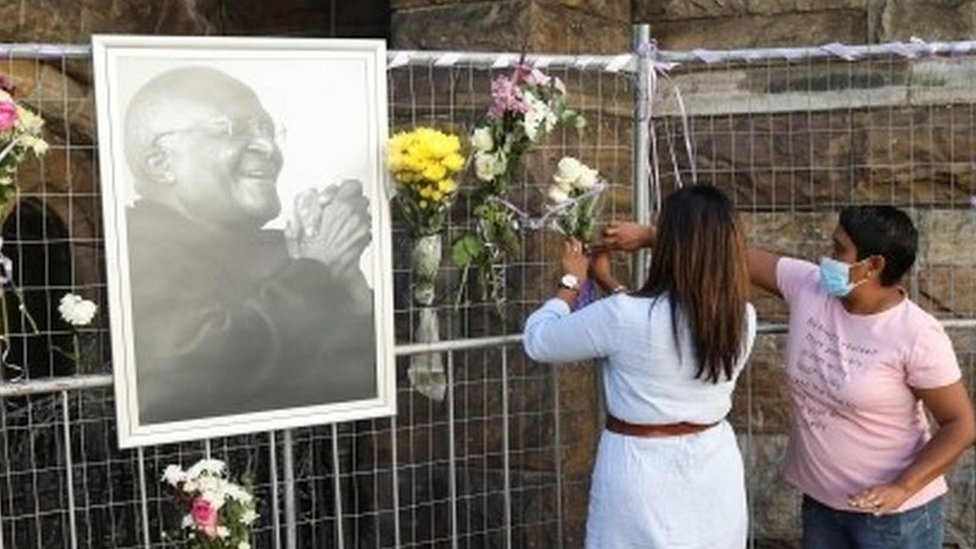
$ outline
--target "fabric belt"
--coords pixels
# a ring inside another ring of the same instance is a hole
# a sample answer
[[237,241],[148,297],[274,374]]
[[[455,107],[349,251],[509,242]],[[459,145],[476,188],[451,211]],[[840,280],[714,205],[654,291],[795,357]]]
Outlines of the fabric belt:
[[635,424],[626,422],[608,414],[606,424],[607,430],[622,435],[641,437],[665,437],[686,435],[700,432],[710,428],[718,424],[719,422],[708,424],[700,424],[684,422],[665,424]]

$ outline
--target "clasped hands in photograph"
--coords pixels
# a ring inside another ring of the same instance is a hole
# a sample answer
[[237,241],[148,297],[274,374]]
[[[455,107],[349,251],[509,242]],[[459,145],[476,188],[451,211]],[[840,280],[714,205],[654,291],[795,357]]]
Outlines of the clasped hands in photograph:
[[289,253],[292,257],[314,259],[341,273],[358,267],[360,256],[371,241],[371,219],[368,199],[364,196],[362,184],[355,180],[347,180],[339,184],[320,190],[312,188],[295,195],[292,219],[286,224],[285,233]]

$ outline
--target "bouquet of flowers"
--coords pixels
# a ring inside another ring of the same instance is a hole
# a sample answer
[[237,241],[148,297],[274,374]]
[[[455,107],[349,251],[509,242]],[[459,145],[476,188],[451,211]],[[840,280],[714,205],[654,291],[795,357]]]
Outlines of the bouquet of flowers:
[[[411,230],[413,241],[411,256],[414,303],[420,307],[415,337],[418,342],[431,343],[439,340],[439,320],[434,306],[435,284],[441,263],[442,251],[441,233],[444,228],[446,215],[456,196],[458,188],[453,176],[464,168],[465,159],[460,153],[460,141],[457,136],[427,127],[419,127],[412,130],[395,134],[388,142],[387,163],[396,184],[397,194],[395,198]],[[424,395],[440,401],[445,394],[446,378],[439,354],[431,353],[411,356],[408,375],[414,388]]]
[[585,124],[583,117],[567,107],[565,99],[566,89],[560,79],[548,76],[539,69],[520,63],[511,75],[497,77],[491,87],[491,102],[484,124],[476,128],[470,138],[474,153],[473,160],[479,187],[474,196],[474,213],[478,220],[475,234],[462,235],[453,244],[454,261],[464,269],[464,276],[472,266],[478,270],[484,298],[489,298],[499,305],[503,299],[503,282],[500,271],[507,257],[516,254],[519,248],[516,220],[505,199],[523,155],[540,142],[560,124],[570,125],[581,130]]
[[397,194],[395,198],[415,237],[439,234],[443,230],[446,214],[456,195],[458,185],[452,177],[464,167],[465,159],[460,153],[460,139],[455,135],[446,133],[427,127],[419,127],[412,130],[394,134],[388,142],[387,163],[396,185]]
[[547,194],[548,199],[546,216],[553,220],[555,228],[567,237],[571,237],[588,244],[595,235],[596,223],[599,212],[600,198],[607,185],[600,178],[597,171],[582,163],[576,158],[567,156],[560,160],[556,172],[553,176],[553,183],[549,188]]
[[255,501],[248,489],[229,480],[224,462],[212,459],[202,459],[185,471],[178,465],[167,465],[161,479],[170,486],[184,514],[181,527],[189,549],[250,549],[250,527],[258,516],[255,510]]
[[14,178],[19,164],[27,153],[31,152],[38,157],[44,154],[48,148],[48,144],[42,137],[44,121],[41,117],[14,101],[11,94],[12,87],[0,76],[0,212],[5,212],[11,202],[16,190]]

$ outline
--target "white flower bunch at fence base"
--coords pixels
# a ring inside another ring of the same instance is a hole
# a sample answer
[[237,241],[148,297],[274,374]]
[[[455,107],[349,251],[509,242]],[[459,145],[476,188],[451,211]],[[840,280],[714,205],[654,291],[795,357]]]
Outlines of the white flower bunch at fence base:
[[250,527],[258,517],[255,509],[256,503],[250,491],[246,487],[228,480],[226,463],[213,459],[202,459],[186,470],[177,465],[170,465],[165,468],[161,480],[170,486],[183,514],[180,537],[184,538],[187,547],[193,549],[251,549]]

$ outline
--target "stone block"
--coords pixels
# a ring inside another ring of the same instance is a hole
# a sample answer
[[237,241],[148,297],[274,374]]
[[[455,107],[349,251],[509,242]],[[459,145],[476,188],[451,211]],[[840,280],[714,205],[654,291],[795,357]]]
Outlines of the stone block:
[[[398,49],[426,49],[511,52],[527,51],[538,53],[580,53],[595,54],[627,51],[630,39],[630,27],[627,22],[596,15],[578,7],[567,6],[564,2],[531,2],[527,0],[514,0],[505,2],[457,3],[437,5],[420,9],[407,9],[394,12],[392,20],[392,47]],[[438,20],[438,25],[430,25],[431,20]],[[608,6],[617,2],[607,2]]]
[[918,37],[928,41],[971,40],[976,29],[976,2],[969,0],[889,0],[876,6],[880,23],[875,39],[879,42],[907,41],[913,37]]
[[813,11],[820,12],[832,10],[866,10],[867,0],[694,0],[640,0],[634,4],[634,20],[654,24],[661,21],[718,18],[754,15],[771,15]]
[[865,43],[867,36],[867,17],[865,12],[856,10],[834,10],[821,12],[789,13],[765,16],[761,15],[730,16],[711,19],[687,19],[661,22],[654,25],[652,33],[662,47],[671,50],[689,50],[697,48],[710,48],[717,49],[792,46],[802,46],[832,42],[854,44]]
[[544,6],[548,5],[561,7],[597,16],[601,18],[620,23],[629,31],[629,27],[631,23],[631,2],[628,0],[531,0],[539,6]]
[[940,317],[951,318],[976,318],[976,266],[929,265],[924,267],[919,267],[917,284],[909,286],[911,294],[920,306]]
[[919,261],[921,265],[960,266],[972,267],[976,260],[976,214],[969,208],[956,210],[923,210],[918,213],[918,227],[921,237]]

